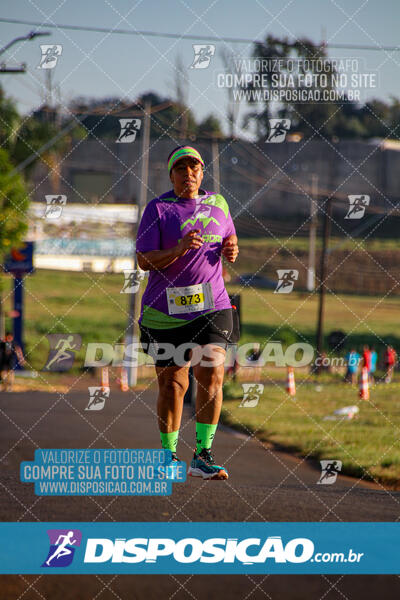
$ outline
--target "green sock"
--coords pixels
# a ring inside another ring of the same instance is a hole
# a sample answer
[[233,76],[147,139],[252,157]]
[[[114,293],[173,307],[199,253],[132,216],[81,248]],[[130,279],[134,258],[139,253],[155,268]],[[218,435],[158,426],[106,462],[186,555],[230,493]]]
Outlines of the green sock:
[[164,433],[160,431],[160,435],[162,448],[166,450],[170,450],[172,452],[176,452],[177,442],[178,442],[179,430],[176,431],[168,433]]
[[208,424],[196,422],[196,453],[198,454],[203,448],[210,449],[215,435],[217,424]]

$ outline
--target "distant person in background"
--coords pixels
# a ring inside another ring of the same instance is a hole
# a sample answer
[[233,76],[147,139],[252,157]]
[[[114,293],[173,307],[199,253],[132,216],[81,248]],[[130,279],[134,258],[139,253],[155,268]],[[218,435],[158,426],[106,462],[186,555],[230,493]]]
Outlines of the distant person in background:
[[385,377],[385,383],[389,383],[392,381],[393,373],[397,358],[396,352],[392,346],[388,345],[386,348],[384,355],[384,361],[386,374]]
[[346,355],[345,359],[347,364],[347,369],[345,377],[345,381],[349,382],[354,385],[356,385],[357,381],[359,363],[361,359],[360,355],[353,347],[350,352]]
[[15,370],[17,363],[23,364],[24,360],[21,349],[15,342],[13,334],[11,332],[7,332],[4,339],[0,343],[1,376],[3,391],[11,392],[13,387]]
[[370,366],[370,370],[369,375],[370,383],[374,383],[375,379],[375,374],[377,365],[378,357],[376,350],[373,348],[371,348]]
[[368,345],[364,345],[363,352],[363,367],[366,367],[368,371],[368,376],[370,376],[371,366],[371,350],[370,350]]
[[261,374],[261,367],[259,363],[259,360],[262,354],[259,343],[254,343],[252,349],[246,358],[248,363],[253,369],[253,373],[255,381],[259,381]]

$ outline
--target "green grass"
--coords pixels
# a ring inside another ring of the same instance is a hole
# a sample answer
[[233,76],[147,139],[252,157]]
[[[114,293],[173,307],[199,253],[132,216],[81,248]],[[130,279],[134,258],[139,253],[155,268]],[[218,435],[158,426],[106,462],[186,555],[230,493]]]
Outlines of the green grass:
[[[70,273],[59,271],[39,271],[26,278],[25,293],[25,328],[26,358],[31,368],[40,369],[45,365],[49,347],[46,337],[47,333],[76,333],[82,335],[82,348],[76,355],[78,359],[74,371],[80,370],[78,364],[83,364],[87,343],[96,341],[112,343],[116,343],[124,333],[127,324],[128,294],[120,294],[123,281],[123,274]],[[6,300],[6,311],[11,310],[11,293]],[[10,327],[10,322],[5,325]]]
[[[263,369],[263,379],[271,378],[279,384],[266,386],[262,400],[256,408],[238,408],[241,387],[225,388],[225,398],[236,394],[237,400],[226,400],[224,406],[224,419],[232,425],[254,431],[262,440],[268,440],[307,456],[338,459],[344,462],[344,472],[359,476],[366,473],[390,484],[400,479],[400,384],[380,385],[371,392],[371,402],[360,403],[360,417],[352,422],[340,423],[321,420],[323,416],[332,413],[337,407],[357,403],[357,391],[341,383],[339,375],[322,377],[324,389],[321,393],[316,392],[305,371],[296,374],[298,393],[296,402],[288,400],[284,392],[284,369]],[[73,374],[82,368],[87,343],[97,341],[113,344],[122,339],[127,325],[129,294],[120,294],[124,275],[39,271],[26,278],[25,311],[25,335],[27,360],[32,369],[40,369],[44,366],[48,353],[47,333],[79,333],[82,337],[82,347],[75,362]],[[316,296],[296,292],[286,295],[275,294],[270,291],[241,289],[237,286],[228,286],[229,292],[240,292],[242,296],[242,342],[258,341],[262,345],[269,340],[281,340],[285,345],[294,341],[309,341],[314,344],[318,301]],[[325,311],[325,333],[338,329],[348,333],[347,345],[361,348],[363,343],[374,344],[379,352],[382,343],[390,341],[400,351],[400,297],[340,296],[327,295]],[[7,276],[5,288],[5,311],[11,310],[11,278]]]
[[[306,293],[276,294],[268,290],[241,288],[235,285],[228,285],[229,293],[242,293],[242,342],[274,340],[290,343],[297,341],[307,341],[315,345],[315,336],[318,305],[318,296]],[[348,335],[346,346],[357,346],[360,350],[365,342],[378,348],[383,346],[384,342],[389,342],[400,347],[400,328],[398,315],[400,314],[400,296],[389,296],[384,299],[380,296],[332,295],[327,293],[325,305],[325,338],[331,331],[340,329]]]
[[[78,356],[79,360],[83,358],[86,343],[96,341],[114,343],[123,337],[127,323],[129,294],[120,294],[123,281],[123,274],[70,273],[40,270],[26,278],[25,309],[25,336],[28,362],[36,369],[43,366],[48,352],[47,333],[79,333],[82,337],[83,347]],[[317,296],[294,292],[286,295],[276,294],[268,290],[243,289],[235,285],[228,285],[229,293],[239,292],[242,297],[242,342],[258,341],[262,344],[269,340],[281,340],[284,345],[297,341],[307,341],[314,344],[318,302]],[[325,330],[326,335],[333,330],[340,329],[349,335],[345,345],[361,348],[365,342],[378,347],[389,341],[400,349],[400,329],[399,325],[400,297],[390,296],[382,300],[382,296],[326,295]],[[5,311],[11,310],[11,278],[7,276],[5,288]]]
[[[255,433],[260,440],[269,442],[307,458],[342,460],[342,473],[399,487],[400,476],[400,384],[378,385],[371,389],[371,401],[360,401],[357,396],[357,390],[346,384],[328,384],[322,384],[322,389],[319,393],[313,384],[297,385],[296,401],[290,399],[285,392],[284,386],[266,385],[262,396],[257,406],[252,408],[239,407],[242,395],[241,386],[229,384],[225,386],[222,418],[225,423],[245,433]],[[352,420],[342,422],[323,420],[324,416],[331,414],[336,408],[358,404],[360,410],[359,415]]]

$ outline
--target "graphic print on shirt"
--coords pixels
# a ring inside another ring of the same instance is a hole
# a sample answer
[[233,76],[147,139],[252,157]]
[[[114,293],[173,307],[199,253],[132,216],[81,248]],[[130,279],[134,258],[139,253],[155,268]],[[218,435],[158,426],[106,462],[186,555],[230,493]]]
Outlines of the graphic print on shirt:
[[195,226],[198,220],[204,229],[206,229],[208,225],[212,222],[218,226],[222,225],[217,219],[212,216],[210,216],[211,212],[211,206],[203,206],[199,205],[195,210],[192,216],[185,221],[180,227],[181,231],[189,224]]

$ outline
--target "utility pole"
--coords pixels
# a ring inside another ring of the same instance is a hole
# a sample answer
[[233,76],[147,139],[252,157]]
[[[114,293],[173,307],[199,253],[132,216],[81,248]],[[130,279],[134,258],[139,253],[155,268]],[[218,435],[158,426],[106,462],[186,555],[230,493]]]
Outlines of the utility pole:
[[[331,225],[332,203],[332,199],[328,198],[326,202],[326,208],[324,216],[322,248],[321,256],[320,269],[319,303],[317,333],[316,340],[317,348],[317,356],[321,356],[323,350],[324,310],[326,270],[326,258],[329,241]],[[321,371],[319,365],[317,372]]]
[[213,171],[214,189],[216,193],[220,194],[220,175],[219,154],[218,141],[217,137],[213,134],[212,141],[212,159]]
[[310,213],[309,245],[308,265],[307,276],[307,291],[312,292],[315,288],[315,261],[316,237],[318,218],[317,212],[318,208],[317,200],[318,200],[318,174],[312,174],[311,183]]
[[[143,133],[141,151],[141,171],[138,213],[136,225],[134,227],[135,248],[133,259],[133,267],[134,271],[138,271],[138,267],[136,251],[136,240],[139,223],[147,202],[148,175],[149,155],[151,103],[147,101],[144,107],[144,116]],[[140,313],[140,287],[138,292],[130,294],[129,318],[126,339],[127,345],[132,343],[136,345],[139,341],[138,320]],[[137,384],[137,362],[131,360],[132,364],[128,367],[128,382],[131,387]]]

